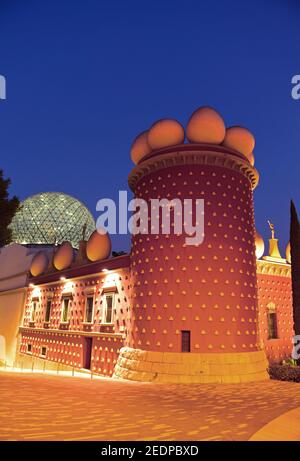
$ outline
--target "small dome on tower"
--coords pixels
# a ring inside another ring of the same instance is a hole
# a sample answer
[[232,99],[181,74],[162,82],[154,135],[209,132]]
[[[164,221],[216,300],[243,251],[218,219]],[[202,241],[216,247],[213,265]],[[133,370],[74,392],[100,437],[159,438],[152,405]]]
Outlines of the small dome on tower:
[[148,143],[148,130],[146,130],[139,134],[135,139],[132,144],[130,152],[132,161],[136,164],[138,164],[140,160],[151,152],[151,148]]
[[87,243],[86,249],[86,253],[89,260],[93,262],[103,260],[109,257],[111,250],[111,241],[108,233],[100,233],[97,229],[91,236]]
[[185,134],[184,129],[181,124],[177,121],[173,119],[163,119],[154,123],[150,129],[148,133],[148,144],[153,150],[184,143]]
[[55,253],[53,259],[53,263],[54,267],[58,270],[61,270],[69,268],[73,260],[74,254],[73,248],[70,242],[65,242],[61,244],[61,245]]
[[31,275],[35,277],[40,275],[44,273],[47,268],[48,264],[48,257],[46,253],[42,251],[39,251],[34,257],[31,263],[30,270]]
[[247,129],[243,127],[239,126],[232,126],[226,130],[225,138],[223,142],[223,145],[236,151],[242,154],[248,158],[251,164],[251,162],[253,156],[253,152],[255,145],[255,139],[251,132]]
[[225,125],[223,119],[217,111],[210,107],[201,107],[194,112],[190,118],[187,127],[186,132],[188,140],[193,143],[205,143],[220,144],[223,142],[225,135]]
[[289,241],[286,248],[286,261],[291,264],[291,246]]
[[264,242],[264,241],[261,235],[256,231],[255,234],[255,244],[256,252],[255,250],[256,256],[256,258],[259,259],[263,256],[265,247]]

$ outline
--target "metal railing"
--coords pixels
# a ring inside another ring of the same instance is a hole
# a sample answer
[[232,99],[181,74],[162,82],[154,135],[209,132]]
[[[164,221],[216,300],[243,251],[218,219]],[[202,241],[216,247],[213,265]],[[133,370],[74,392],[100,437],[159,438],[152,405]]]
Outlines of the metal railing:
[[[23,361],[13,361],[12,366],[6,361],[4,362],[4,366],[3,368],[7,371],[12,371],[24,373],[39,373],[54,374],[74,377],[90,375],[91,381],[94,377],[95,373],[91,369],[89,373],[77,367],[71,366],[67,369],[63,368],[60,362],[58,362],[56,367],[47,368],[47,364],[44,360],[42,366],[40,365],[33,359],[31,363],[26,367]],[[102,376],[97,374],[95,375],[100,377]]]

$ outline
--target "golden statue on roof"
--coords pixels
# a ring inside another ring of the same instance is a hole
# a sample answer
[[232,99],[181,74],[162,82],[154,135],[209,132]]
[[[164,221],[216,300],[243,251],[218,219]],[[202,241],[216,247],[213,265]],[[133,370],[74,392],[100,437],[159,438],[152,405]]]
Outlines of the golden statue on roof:
[[273,223],[271,223],[268,219],[268,224],[271,231],[272,239],[276,238],[275,237],[275,227]]

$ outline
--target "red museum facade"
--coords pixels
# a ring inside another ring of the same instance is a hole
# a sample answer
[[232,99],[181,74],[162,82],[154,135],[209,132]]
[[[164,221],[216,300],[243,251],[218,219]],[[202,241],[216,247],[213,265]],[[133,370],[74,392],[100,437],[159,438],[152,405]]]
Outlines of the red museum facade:
[[[208,108],[201,108],[192,115],[187,128],[188,143],[184,144],[182,137],[183,128],[177,122],[170,120],[159,121],[135,140],[131,155],[136,164],[129,176],[129,185],[135,196],[150,205],[152,199],[204,199],[204,234],[202,243],[188,246],[185,234],[165,233],[161,225],[157,234],[149,232],[133,235],[130,254],[109,258],[110,246],[103,236],[92,236],[89,242],[83,242],[75,259],[65,243],[56,250],[52,260],[47,261],[40,255],[28,289],[19,339],[19,357],[69,368],[87,369],[102,375],[142,381],[181,382],[241,382],[267,379],[267,361],[280,361],[291,356],[293,330],[290,264],[280,256],[273,231],[268,256],[263,257],[262,241],[256,234],[254,217],[253,192],[260,177],[254,166],[252,135],[240,127],[224,129],[218,113]],[[175,213],[171,206],[168,217],[174,228]]]

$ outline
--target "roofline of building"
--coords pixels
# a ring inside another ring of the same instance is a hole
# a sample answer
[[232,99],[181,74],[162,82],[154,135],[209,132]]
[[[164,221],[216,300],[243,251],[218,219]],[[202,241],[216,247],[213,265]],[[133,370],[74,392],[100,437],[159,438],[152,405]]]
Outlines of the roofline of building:
[[130,263],[130,254],[125,254],[111,258],[100,261],[93,262],[89,262],[82,265],[74,265],[68,269],[47,273],[36,277],[30,276],[29,283],[36,285],[40,285],[59,282],[62,277],[63,277],[69,280],[79,278],[85,276],[92,276],[98,274],[102,272],[106,269],[109,271],[121,269],[129,267]]

